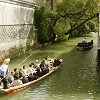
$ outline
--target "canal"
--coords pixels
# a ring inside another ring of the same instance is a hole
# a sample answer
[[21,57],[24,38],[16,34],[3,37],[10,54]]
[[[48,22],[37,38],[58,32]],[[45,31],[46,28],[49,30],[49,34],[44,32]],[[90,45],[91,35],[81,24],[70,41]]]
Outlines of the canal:
[[33,86],[18,92],[10,95],[5,95],[1,93],[0,94],[0,100],[100,100],[100,73],[99,64],[97,60],[97,34],[92,34],[85,36],[87,39],[87,41],[94,40],[94,45],[92,49],[87,51],[77,51],[76,48],[77,43],[81,41],[85,37],[79,37],[68,40],[70,41],[60,43],[56,43],[51,45],[48,45],[43,48],[33,50],[24,55],[19,56],[15,58],[11,59],[9,66],[10,71],[11,70],[14,68],[29,55],[31,54],[33,55],[18,67],[20,67],[24,65],[28,66],[29,64],[37,59],[40,61],[47,55],[48,55],[53,58],[57,58],[55,57],[62,58],[63,60],[63,61],[60,68],[58,69],[56,73],[55,73],[38,83],[34,85]]

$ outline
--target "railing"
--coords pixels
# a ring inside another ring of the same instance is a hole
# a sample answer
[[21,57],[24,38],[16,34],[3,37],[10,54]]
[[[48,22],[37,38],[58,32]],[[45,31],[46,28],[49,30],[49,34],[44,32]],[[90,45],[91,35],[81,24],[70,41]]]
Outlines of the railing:
[[22,24],[23,25],[19,24],[21,25],[0,25],[0,43],[2,43],[9,42],[10,40],[10,42],[16,40],[24,39],[27,38],[30,33],[29,33],[33,26],[33,24],[24,24],[26,25]]

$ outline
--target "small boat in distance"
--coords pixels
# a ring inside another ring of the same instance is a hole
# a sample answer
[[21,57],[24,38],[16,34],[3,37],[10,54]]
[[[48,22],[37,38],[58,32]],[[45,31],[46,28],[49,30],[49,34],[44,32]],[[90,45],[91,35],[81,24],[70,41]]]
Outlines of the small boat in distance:
[[82,51],[88,50],[92,48],[93,46],[93,40],[89,41],[91,42],[83,43],[78,43],[77,46],[77,50]]
[[37,79],[27,83],[22,84],[22,85],[10,87],[7,89],[3,89],[2,85],[1,87],[0,85],[0,92],[1,92],[7,95],[10,94],[12,94],[16,92],[29,87],[35,84],[49,76],[55,72],[56,72],[56,71],[60,66],[61,63],[62,63],[63,59],[59,59],[60,62],[62,62],[57,66],[56,67],[52,66],[47,74],[44,75],[38,78]]

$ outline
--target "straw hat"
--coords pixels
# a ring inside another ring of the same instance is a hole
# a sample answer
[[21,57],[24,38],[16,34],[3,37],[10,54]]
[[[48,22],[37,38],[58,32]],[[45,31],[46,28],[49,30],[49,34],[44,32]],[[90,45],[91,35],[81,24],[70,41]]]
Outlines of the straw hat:
[[8,58],[4,60],[3,63],[4,64],[5,64],[9,63],[10,59],[11,58]]

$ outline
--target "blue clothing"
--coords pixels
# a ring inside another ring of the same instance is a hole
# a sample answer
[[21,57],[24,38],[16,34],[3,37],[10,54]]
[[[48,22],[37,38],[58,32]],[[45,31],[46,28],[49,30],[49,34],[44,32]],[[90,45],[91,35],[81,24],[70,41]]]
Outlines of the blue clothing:
[[4,77],[8,72],[8,65],[7,64],[3,64],[0,66],[0,70],[4,72]]
[[11,83],[14,81],[14,78],[11,74],[8,78],[8,82]]

